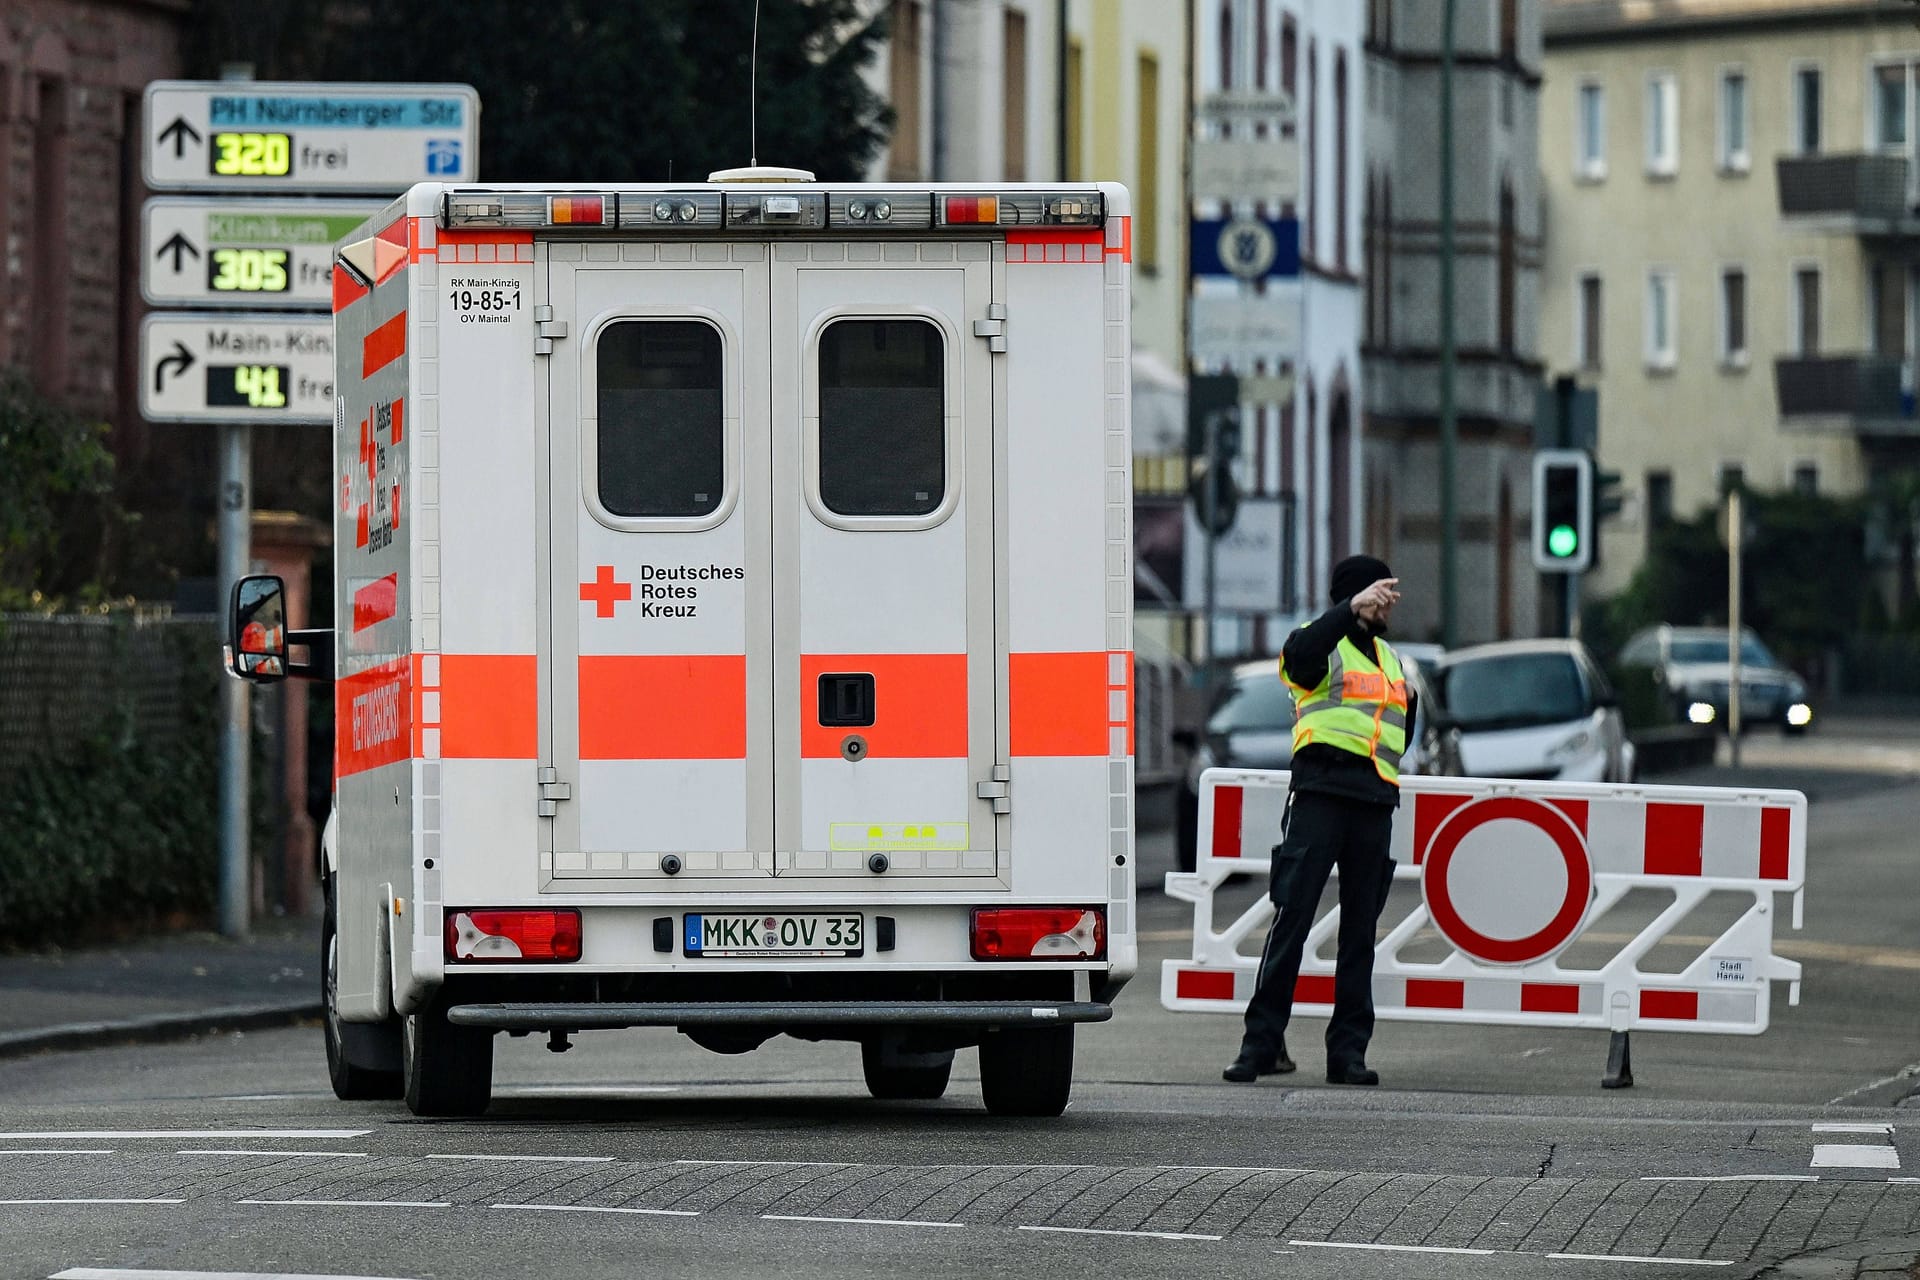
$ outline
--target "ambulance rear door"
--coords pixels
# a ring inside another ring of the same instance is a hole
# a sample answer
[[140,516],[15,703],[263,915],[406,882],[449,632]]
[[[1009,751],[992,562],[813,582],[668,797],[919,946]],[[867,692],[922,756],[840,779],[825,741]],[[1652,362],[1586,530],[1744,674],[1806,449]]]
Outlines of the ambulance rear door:
[[[542,743],[543,887],[558,890],[765,885],[773,872],[773,621],[769,590],[768,244],[698,240],[638,242],[544,241],[548,310],[538,311],[550,363],[550,641],[545,655],[548,741]],[[718,196],[699,198],[718,222]]]
[[775,243],[771,275],[772,567],[776,878],[783,888],[873,891],[965,889],[1004,873],[1010,784],[1004,738],[1005,639],[996,602],[996,562],[1005,540],[996,533],[996,296],[992,244],[979,238]]

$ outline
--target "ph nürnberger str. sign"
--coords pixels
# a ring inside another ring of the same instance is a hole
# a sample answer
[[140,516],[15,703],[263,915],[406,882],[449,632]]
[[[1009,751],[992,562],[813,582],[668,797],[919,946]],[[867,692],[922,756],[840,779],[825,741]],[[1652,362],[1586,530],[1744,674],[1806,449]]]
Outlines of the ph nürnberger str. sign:
[[316,199],[259,199],[219,196],[211,197],[165,197],[149,200],[144,207],[142,246],[142,294],[149,303],[166,306],[325,310],[330,308],[333,245],[378,211],[380,203],[370,200]]
[[142,323],[140,407],[144,417],[154,422],[247,423],[285,422],[327,424],[333,422],[333,328],[331,314],[266,316],[211,312],[149,314]]
[[148,84],[145,97],[145,178],[153,189],[270,193],[313,191],[397,193],[420,180],[472,181],[476,174],[479,96],[469,85],[158,81]]

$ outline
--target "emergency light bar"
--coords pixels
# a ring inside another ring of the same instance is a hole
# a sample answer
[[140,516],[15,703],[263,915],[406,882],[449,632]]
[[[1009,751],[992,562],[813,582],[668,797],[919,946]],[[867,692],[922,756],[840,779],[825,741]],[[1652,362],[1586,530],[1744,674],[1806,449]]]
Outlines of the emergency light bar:
[[845,192],[692,191],[572,193],[455,191],[443,196],[440,223],[445,229],[491,228],[572,230],[578,229],[709,233],[730,228],[776,228],[816,232],[828,229],[862,232],[995,229],[1019,226],[1099,226],[1105,219],[1104,197],[1099,191],[958,193],[876,189]]

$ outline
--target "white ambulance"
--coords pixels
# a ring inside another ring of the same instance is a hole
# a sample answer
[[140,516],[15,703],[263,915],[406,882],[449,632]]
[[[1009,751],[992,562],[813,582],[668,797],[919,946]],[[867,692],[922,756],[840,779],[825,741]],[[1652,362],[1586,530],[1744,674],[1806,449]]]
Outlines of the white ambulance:
[[292,636],[315,647],[306,670],[277,645],[278,582],[252,578],[236,587],[232,638],[238,674],[331,676],[336,692],[336,811],[324,843],[326,1044],[340,1097],[403,1096],[417,1114],[475,1114],[489,1103],[493,1033],[546,1033],[557,1051],[581,1030],[672,1026],[713,1051],[742,1053],[777,1035],[860,1043],[867,1085],[880,1098],[939,1097],[958,1049],[977,1045],[985,1102],[997,1114],[1059,1114],[1070,1096],[1074,1023],[1103,1021],[1136,965],[1133,882],[1128,207],[1119,185],[841,185],[768,169],[725,172],[698,186],[415,187],[339,248],[335,272],[335,629]]

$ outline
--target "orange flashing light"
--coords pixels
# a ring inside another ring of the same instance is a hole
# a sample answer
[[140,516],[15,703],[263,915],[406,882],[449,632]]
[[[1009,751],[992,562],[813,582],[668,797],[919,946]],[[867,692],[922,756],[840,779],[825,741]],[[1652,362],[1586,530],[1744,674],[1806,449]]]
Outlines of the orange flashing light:
[[604,199],[600,197],[552,197],[550,214],[552,222],[557,225],[602,225],[604,220]]
[[999,221],[999,200],[992,196],[975,197],[949,196],[945,200],[945,221],[949,224],[993,224]]

